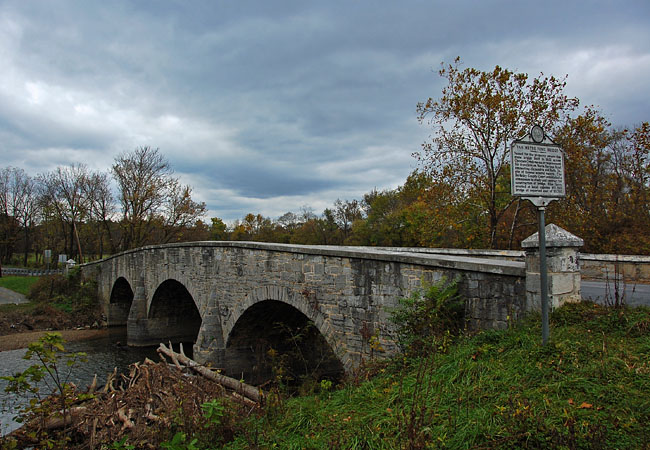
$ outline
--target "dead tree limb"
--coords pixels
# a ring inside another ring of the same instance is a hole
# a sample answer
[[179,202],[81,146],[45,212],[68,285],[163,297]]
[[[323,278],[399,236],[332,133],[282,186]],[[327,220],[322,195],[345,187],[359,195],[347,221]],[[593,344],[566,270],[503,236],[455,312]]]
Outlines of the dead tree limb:
[[117,414],[118,418],[122,421],[123,425],[122,429],[131,429],[135,428],[135,424],[132,421],[129,416],[131,415],[131,411],[129,410],[128,414],[129,415],[125,414],[125,409],[126,407],[124,406],[117,411]]
[[230,377],[215,372],[199,364],[186,356],[175,352],[161,343],[158,349],[158,353],[166,355],[184,365],[190,368],[201,375],[226,387],[247,398],[257,403],[263,402],[263,393],[259,388],[252,386]]

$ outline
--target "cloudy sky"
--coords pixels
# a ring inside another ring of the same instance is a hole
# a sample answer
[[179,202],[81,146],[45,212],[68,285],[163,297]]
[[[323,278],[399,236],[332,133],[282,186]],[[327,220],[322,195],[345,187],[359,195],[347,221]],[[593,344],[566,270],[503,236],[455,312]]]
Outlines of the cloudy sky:
[[337,199],[360,198],[372,189],[396,188],[417,165],[411,156],[429,136],[429,130],[416,122],[416,103],[439,95],[444,81],[436,74],[440,64],[461,56],[465,66],[490,71],[496,64],[531,75],[568,75],[566,93],[598,106],[615,126],[633,125],[650,120],[650,4],[649,0],[573,1],[404,0],[252,1],[118,1],[0,0],[0,167],[16,166],[33,175],[81,161],[93,170],[108,171],[116,155],[147,145],[160,148],[181,181],[194,187],[194,199],[206,202],[210,214],[231,221],[253,211],[273,218],[308,205],[318,214]]

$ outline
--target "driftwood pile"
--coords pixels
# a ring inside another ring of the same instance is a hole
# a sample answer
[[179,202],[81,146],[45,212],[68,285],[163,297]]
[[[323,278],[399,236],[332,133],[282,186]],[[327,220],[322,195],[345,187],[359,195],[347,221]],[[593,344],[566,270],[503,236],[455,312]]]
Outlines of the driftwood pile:
[[226,388],[233,391],[232,395],[245,401],[259,403],[263,402],[263,395],[261,390],[256,387],[246,384],[238,380],[223,375],[197,363],[186,356],[183,352],[182,343],[180,347],[181,353],[174,352],[171,347],[167,347],[162,343],[157,350],[160,355],[164,355],[170,357],[176,367],[182,370],[181,363],[199,374],[207,378],[220,384]]
[[[249,415],[259,407],[264,399],[263,393],[257,388],[221,374],[197,363],[186,356],[183,352],[178,353],[161,343],[158,352],[164,362],[156,363],[148,359],[141,363],[132,364],[128,375],[113,371],[102,389],[97,389],[96,378],[84,394],[92,394],[91,399],[85,400],[88,396],[77,392],[72,396],[73,401],[65,416],[59,413],[47,417],[33,418],[21,428],[11,433],[9,437],[17,440],[19,448],[38,445],[38,438],[46,433],[50,435],[66,436],[69,441],[66,448],[100,448],[102,444],[109,445],[128,435],[128,443],[139,448],[159,448],[159,443],[169,438],[169,430],[174,427],[189,433],[202,427],[202,404],[218,398],[230,409],[231,417],[241,417]],[[226,434],[228,425],[226,420],[223,425]],[[172,365],[166,362],[165,357],[171,359]],[[58,400],[52,397],[54,403]]]

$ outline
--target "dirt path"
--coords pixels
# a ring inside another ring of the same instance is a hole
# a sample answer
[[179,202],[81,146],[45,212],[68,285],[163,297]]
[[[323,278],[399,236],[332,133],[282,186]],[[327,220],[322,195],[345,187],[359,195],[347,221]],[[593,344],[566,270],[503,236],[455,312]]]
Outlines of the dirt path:
[[[31,342],[35,341],[49,331],[32,331],[0,336],[0,351],[5,351],[26,348]],[[101,329],[62,330],[56,332],[61,334],[65,341],[71,342],[96,339],[104,337],[109,335],[109,331],[106,327]]]
[[28,302],[24,295],[3,287],[0,287],[0,304],[8,304],[12,303],[16,304]]

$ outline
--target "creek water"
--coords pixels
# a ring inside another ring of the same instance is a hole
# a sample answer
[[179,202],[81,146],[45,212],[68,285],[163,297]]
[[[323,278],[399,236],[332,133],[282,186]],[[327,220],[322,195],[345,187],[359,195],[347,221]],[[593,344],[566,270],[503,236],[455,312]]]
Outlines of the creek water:
[[[147,357],[155,361],[159,360],[156,353],[156,347],[146,347],[142,348],[128,347],[119,344],[126,342],[126,328],[111,328],[109,336],[88,341],[65,343],[65,350],[71,352],[86,352],[88,361],[71,370],[69,380],[82,390],[91,383],[96,373],[98,378],[98,386],[102,386],[111,372],[116,368],[121,372],[126,372],[130,364],[138,361],[142,361]],[[4,435],[21,426],[14,419],[19,409],[29,403],[29,398],[5,392],[8,381],[0,380],[0,435]],[[0,352],[0,376],[11,376],[18,372],[24,370],[37,362],[23,359],[26,349]],[[47,385],[41,384],[41,391],[44,395],[52,391]],[[64,373],[67,368],[63,365]]]

